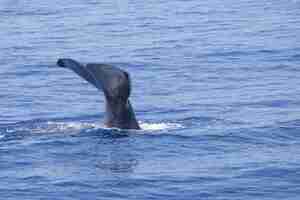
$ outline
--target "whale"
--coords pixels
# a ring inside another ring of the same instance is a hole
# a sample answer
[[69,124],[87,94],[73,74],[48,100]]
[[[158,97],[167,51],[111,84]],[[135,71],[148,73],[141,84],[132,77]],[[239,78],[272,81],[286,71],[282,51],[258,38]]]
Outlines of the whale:
[[73,59],[67,58],[59,58],[57,61],[57,66],[70,69],[86,81],[104,93],[105,101],[105,126],[109,128],[130,129],[141,129],[138,123],[132,106],[129,100],[129,98],[131,91],[131,81],[129,73],[115,66],[107,64],[97,63],[90,63],[84,64],[77,61]]

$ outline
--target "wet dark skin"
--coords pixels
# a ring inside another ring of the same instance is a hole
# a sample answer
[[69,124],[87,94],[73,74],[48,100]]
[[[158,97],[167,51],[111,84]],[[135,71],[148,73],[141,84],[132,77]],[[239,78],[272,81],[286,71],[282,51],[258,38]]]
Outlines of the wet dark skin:
[[70,69],[87,81],[93,85],[99,90],[103,91],[105,97],[106,103],[106,117],[105,124],[107,127],[111,127],[123,129],[141,129],[136,119],[135,114],[131,105],[129,98],[131,90],[131,83],[129,74],[125,71],[111,65],[96,63],[86,64],[82,64],[72,59],[64,58],[59,60],[58,58],[57,65],[61,67]]

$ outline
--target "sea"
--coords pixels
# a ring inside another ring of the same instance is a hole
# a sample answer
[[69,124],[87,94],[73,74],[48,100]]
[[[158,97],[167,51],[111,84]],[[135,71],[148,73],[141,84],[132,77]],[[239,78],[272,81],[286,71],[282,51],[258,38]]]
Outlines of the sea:
[[[0,5],[0,193],[0,200],[156,200],[300,200],[300,0],[211,0],[207,1],[193,0],[142,0],[1,0]],[[58,58],[71,58],[84,63],[104,63],[116,66],[128,72],[131,76],[132,88],[130,99],[142,130],[121,130],[114,128],[106,128],[103,124],[105,116],[105,101],[103,93],[69,70],[57,67],[56,63]]]

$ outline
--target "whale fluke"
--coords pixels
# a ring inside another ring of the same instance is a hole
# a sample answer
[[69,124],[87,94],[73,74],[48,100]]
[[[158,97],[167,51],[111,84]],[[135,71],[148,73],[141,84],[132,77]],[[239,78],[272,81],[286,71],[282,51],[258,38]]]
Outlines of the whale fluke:
[[73,71],[81,77],[93,85],[99,90],[103,91],[105,96],[106,102],[106,118],[105,125],[108,127],[113,127],[123,129],[140,129],[139,125],[136,119],[135,114],[131,105],[129,98],[131,90],[131,83],[129,74],[125,71],[111,65],[95,63],[86,64],[82,64],[76,60],[64,58],[62,59],[58,59],[57,64],[58,66],[71,69]]

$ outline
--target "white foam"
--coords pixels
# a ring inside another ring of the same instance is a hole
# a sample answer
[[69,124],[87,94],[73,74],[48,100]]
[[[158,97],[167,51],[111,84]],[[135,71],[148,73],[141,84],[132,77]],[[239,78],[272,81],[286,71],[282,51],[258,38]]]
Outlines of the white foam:
[[48,130],[49,132],[49,128],[52,131],[64,131],[68,130],[79,131],[83,129],[93,129],[104,128],[100,126],[100,125],[92,123],[82,122],[47,122],[47,125],[49,125]]
[[143,130],[148,130],[152,131],[165,130],[175,129],[184,128],[184,126],[180,124],[176,123],[151,123],[139,122],[142,129]]
[[75,129],[79,130],[83,128],[96,128],[96,124],[91,123],[79,122],[47,122],[48,125],[57,127],[58,128],[62,130],[71,129]]

